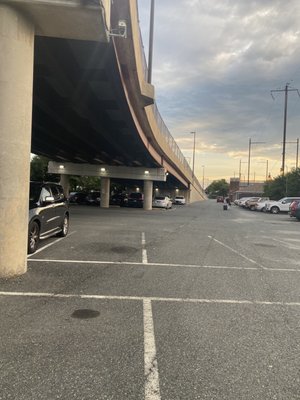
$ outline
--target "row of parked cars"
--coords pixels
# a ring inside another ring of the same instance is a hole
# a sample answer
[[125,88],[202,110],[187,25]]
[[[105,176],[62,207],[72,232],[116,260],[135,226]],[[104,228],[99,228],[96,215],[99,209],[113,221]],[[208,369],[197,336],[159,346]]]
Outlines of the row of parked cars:
[[[101,201],[100,191],[82,192],[72,192],[68,200],[64,194],[63,188],[61,185],[54,183],[30,182],[29,207],[28,236],[28,254],[32,254],[36,252],[40,240],[53,236],[59,236],[63,237],[67,235],[69,230],[69,203],[86,204],[92,204],[99,205]],[[110,204],[120,205],[126,207],[143,207],[144,197],[142,193],[132,193],[130,194],[114,194],[110,199]],[[184,196],[176,196],[173,202],[168,196],[156,196],[153,201],[153,207],[166,208],[172,208],[172,204],[185,204],[185,200]]]
[[[137,192],[128,193],[120,193],[112,195],[109,202],[110,205],[116,205],[122,207],[143,207],[144,199],[143,193]],[[101,201],[101,195],[99,191],[91,191],[87,192],[71,192],[69,198],[69,204],[94,205],[100,205]],[[153,200],[152,207],[166,208],[167,209],[172,207],[172,204],[185,204],[186,202],[184,196],[176,196],[173,200],[168,196],[155,196]]]
[[234,201],[235,204],[241,207],[254,211],[269,212],[273,214],[277,214],[281,212],[287,212],[291,217],[295,217],[300,221],[300,197],[285,197],[277,201],[275,200],[271,200],[267,197],[245,197]]

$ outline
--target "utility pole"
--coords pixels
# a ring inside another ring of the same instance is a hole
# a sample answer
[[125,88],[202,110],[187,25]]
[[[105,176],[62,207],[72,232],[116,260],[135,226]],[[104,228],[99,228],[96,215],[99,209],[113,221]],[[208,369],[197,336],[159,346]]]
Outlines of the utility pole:
[[257,141],[253,142],[250,137],[249,139],[249,143],[248,158],[248,185],[249,187],[250,175],[250,164],[251,152],[251,148],[252,144],[262,144],[266,142],[263,142]]
[[148,83],[151,83],[152,79],[152,68],[153,50],[153,46],[154,26],[154,12],[155,0],[151,0],[150,22],[149,42],[148,64]]
[[283,137],[283,142],[282,159],[282,163],[281,170],[283,177],[284,175],[285,165],[285,161],[286,135],[287,115],[288,96],[288,92],[295,91],[297,92],[299,97],[300,97],[300,94],[298,89],[295,89],[289,88],[290,83],[287,83],[285,87],[285,89],[271,90],[271,95],[274,100],[274,98],[273,93],[278,92],[285,92],[284,114],[284,118]]
[[194,135],[193,150],[193,163],[192,168],[193,180],[194,182],[194,172],[195,156],[195,150],[196,136],[196,132],[192,132],[190,133]]
[[296,141],[286,141],[286,144],[295,144],[296,142],[296,169],[298,169],[298,164],[299,148],[299,139],[298,137]]

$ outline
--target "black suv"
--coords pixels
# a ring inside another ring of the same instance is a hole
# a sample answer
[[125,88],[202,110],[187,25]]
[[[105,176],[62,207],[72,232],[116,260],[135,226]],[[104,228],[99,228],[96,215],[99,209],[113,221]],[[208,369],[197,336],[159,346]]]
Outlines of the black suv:
[[38,244],[40,239],[44,239],[51,236],[56,235],[63,237],[67,235],[69,227],[69,213],[68,204],[63,192],[62,186],[54,183],[50,183],[30,182],[29,211],[28,247],[28,253],[31,254],[37,250]]

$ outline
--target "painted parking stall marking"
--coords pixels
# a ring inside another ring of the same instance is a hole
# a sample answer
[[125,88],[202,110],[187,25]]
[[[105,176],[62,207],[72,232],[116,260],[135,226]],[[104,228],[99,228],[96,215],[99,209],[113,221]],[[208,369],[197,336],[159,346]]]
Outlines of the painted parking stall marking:
[[148,264],[148,262],[147,251],[145,247],[146,245],[145,232],[142,232],[142,242],[141,240],[142,246],[142,263],[144,264]]
[[[108,261],[86,260],[72,260],[50,259],[28,259],[28,262],[58,263],[65,264],[83,264],[94,265],[107,265],[130,266],[141,266],[146,263],[150,267],[161,267],[168,268],[168,267],[181,268],[209,269],[234,270],[244,270],[261,271],[262,267],[244,267],[217,265],[204,265],[184,264],[162,263],[139,262],[119,261]],[[292,268],[283,268],[263,267],[264,271],[277,272],[287,272],[300,273],[300,269]]]
[[212,240],[236,254],[253,264],[258,265],[260,268],[265,269],[265,267],[254,260],[244,255],[238,251],[229,246],[222,242],[209,235],[208,237]]
[[144,329],[144,363],[145,385],[145,400],[161,400],[159,382],[158,366],[155,340],[153,320],[152,307],[151,300],[145,298],[143,301]]

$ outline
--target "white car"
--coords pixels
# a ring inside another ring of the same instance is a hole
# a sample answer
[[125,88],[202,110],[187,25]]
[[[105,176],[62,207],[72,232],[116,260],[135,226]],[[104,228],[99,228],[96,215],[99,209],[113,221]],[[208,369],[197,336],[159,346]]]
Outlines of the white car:
[[288,212],[289,210],[290,203],[295,200],[300,200],[300,197],[285,197],[277,201],[272,201],[266,202],[266,211],[274,214],[278,214],[280,212]]
[[252,197],[243,197],[239,199],[238,202],[238,206],[243,207],[245,206],[246,201],[252,199]]
[[172,208],[172,203],[171,199],[167,196],[156,196],[153,201],[152,205],[153,207],[169,209]]
[[186,204],[186,201],[184,196],[176,196],[174,200],[174,202],[175,204],[184,205]]
[[266,203],[269,202],[269,199],[264,199],[266,200],[262,200],[255,203],[254,208],[255,211],[259,211],[263,212],[266,211]]

